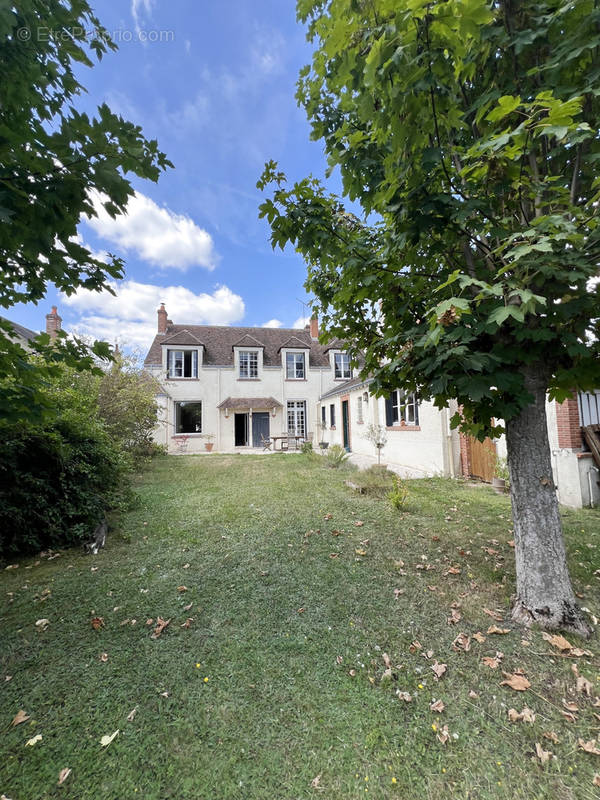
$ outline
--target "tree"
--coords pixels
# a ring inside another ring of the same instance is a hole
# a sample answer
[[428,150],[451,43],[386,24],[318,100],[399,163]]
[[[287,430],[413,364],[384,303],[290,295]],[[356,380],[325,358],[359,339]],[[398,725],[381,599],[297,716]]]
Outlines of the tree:
[[[123,261],[111,256],[107,263],[98,259],[78,240],[77,227],[82,215],[95,216],[94,198],[99,198],[111,217],[124,212],[133,189],[126,175],[131,174],[156,181],[161,171],[171,165],[154,140],[145,139],[140,128],[113,113],[104,103],[93,118],[76,110],[74,103],[83,90],[75,73],[76,66],[93,66],[93,57],[98,59],[116,47],[85,0],[66,3],[62,0],[22,0],[18,3],[0,5],[0,213],[0,306],[7,308],[17,302],[37,302],[45,296],[48,282],[69,295],[79,288],[110,291],[109,280],[123,277]],[[9,339],[11,326],[5,323],[0,324],[0,379],[3,385],[2,415],[11,419],[43,414],[45,394],[39,383],[60,360],[89,369],[94,355],[109,358],[108,345],[96,342],[91,353],[84,344],[62,335],[53,347],[45,334],[37,338],[34,348],[45,356],[44,364],[33,369],[25,351]]]
[[546,428],[545,397],[563,399],[575,389],[592,389],[600,381],[597,277],[599,273],[598,182],[594,173],[600,150],[598,131],[600,76],[600,11],[592,1],[543,0],[516,3],[511,0],[299,0],[298,15],[315,47],[311,66],[302,70],[297,94],[311,121],[313,138],[323,140],[331,169],[339,168],[345,197],[361,206],[365,216],[359,219],[312,177],[290,187],[271,161],[257,185],[275,184],[273,196],[262,204],[260,213],[270,221],[273,247],[293,243],[309,264],[307,286],[330,334],[353,342],[380,393],[401,385],[442,407],[453,397],[463,406],[452,422],[480,438],[498,433],[505,420],[515,535],[517,587],[513,616],[519,621],[588,634],[590,629],[577,606],[568,573]]
[[386,428],[382,425],[376,424],[370,424],[365,433],[365,437],[377,449],[378,466],[380,463],[381,451],[385,446],[387,442]]

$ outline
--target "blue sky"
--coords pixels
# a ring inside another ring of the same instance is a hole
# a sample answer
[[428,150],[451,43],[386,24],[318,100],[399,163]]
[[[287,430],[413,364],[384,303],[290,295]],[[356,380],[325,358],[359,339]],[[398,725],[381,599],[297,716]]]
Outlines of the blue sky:
[[91,69],[83,69],[80,79],[88,91],[79,105],[89,111],[105,100],[113,110],[141,125],[147,137],[156,139],[175,166],[154,183],[133,179],[136,195],[126,216],[113,223],[106,215],[80,225],[80,237],[95,252],[110,251],[126,259],[126,278],[117,288],[117,295],[82,292],[66,299],[49,286],[47,298],[37,306],[16,306],[6,316],[38,331],[51,304],[57,304],[66,329],[144,349],[155,333],[157,304],[164,300],[170,317],[177,323],[293,326],[302,324],[305,264],[295,252],[271,251],[268,226],[257,218],[261,196],[254,186],[266,160],[274,158],[292,179],[326,172],[321,143],[310,142],[308,122],[293,97],[299,69],[311,59],[304,28],[295,21],[295,3],[291,0],[231,0],[226,4],[199,0],[116,0],[94,4],[103,24],[112,34],[120,48]]

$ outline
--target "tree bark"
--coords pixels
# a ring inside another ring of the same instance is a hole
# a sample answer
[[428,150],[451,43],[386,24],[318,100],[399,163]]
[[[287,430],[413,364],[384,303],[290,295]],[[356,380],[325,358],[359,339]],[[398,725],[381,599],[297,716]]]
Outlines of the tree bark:
[[536,622],[540,627],[552,630],[561,629],[571,631],[587,638],[592,632],[576,602],[569,575],[556,490],[553,478],[545,405],[547,380],[544,368],[539,365],[525,367],[524,381],[526,389],[534,400],[516,417],[506,423],[506,433],[516,560],[516,599],[513,609],[513,620],[528,625]]

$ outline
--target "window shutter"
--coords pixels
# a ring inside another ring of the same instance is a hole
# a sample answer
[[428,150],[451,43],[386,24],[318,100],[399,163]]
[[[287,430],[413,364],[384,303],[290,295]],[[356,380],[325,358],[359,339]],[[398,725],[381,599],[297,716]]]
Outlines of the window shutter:
[[415,425],[419,427],[419,400],[418,396],[415,394],[413,395],[414,401],[414,407]]
[[393,409],[392,400],[391,396],[385,398],[386,423],[386,426],[389,427],[393,426],[394,422],[393,415]]

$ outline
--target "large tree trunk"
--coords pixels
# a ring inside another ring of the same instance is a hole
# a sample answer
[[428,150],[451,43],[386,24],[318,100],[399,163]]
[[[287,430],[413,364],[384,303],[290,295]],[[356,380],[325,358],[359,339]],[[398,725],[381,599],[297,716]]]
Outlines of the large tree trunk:
[[514,620],[529,625],[535,622],[545,629],[565,629],[587,637],[592,632],[576,603],[568,572],[559,508],[553,478],[545,406],[546,389],[547,383],[543,368],[533,366],[525,369],[525,387],[533,397],[533,402],[522,410],[519,415],[506,423],[506,433],[514,530],[517,590],[513,613]]

